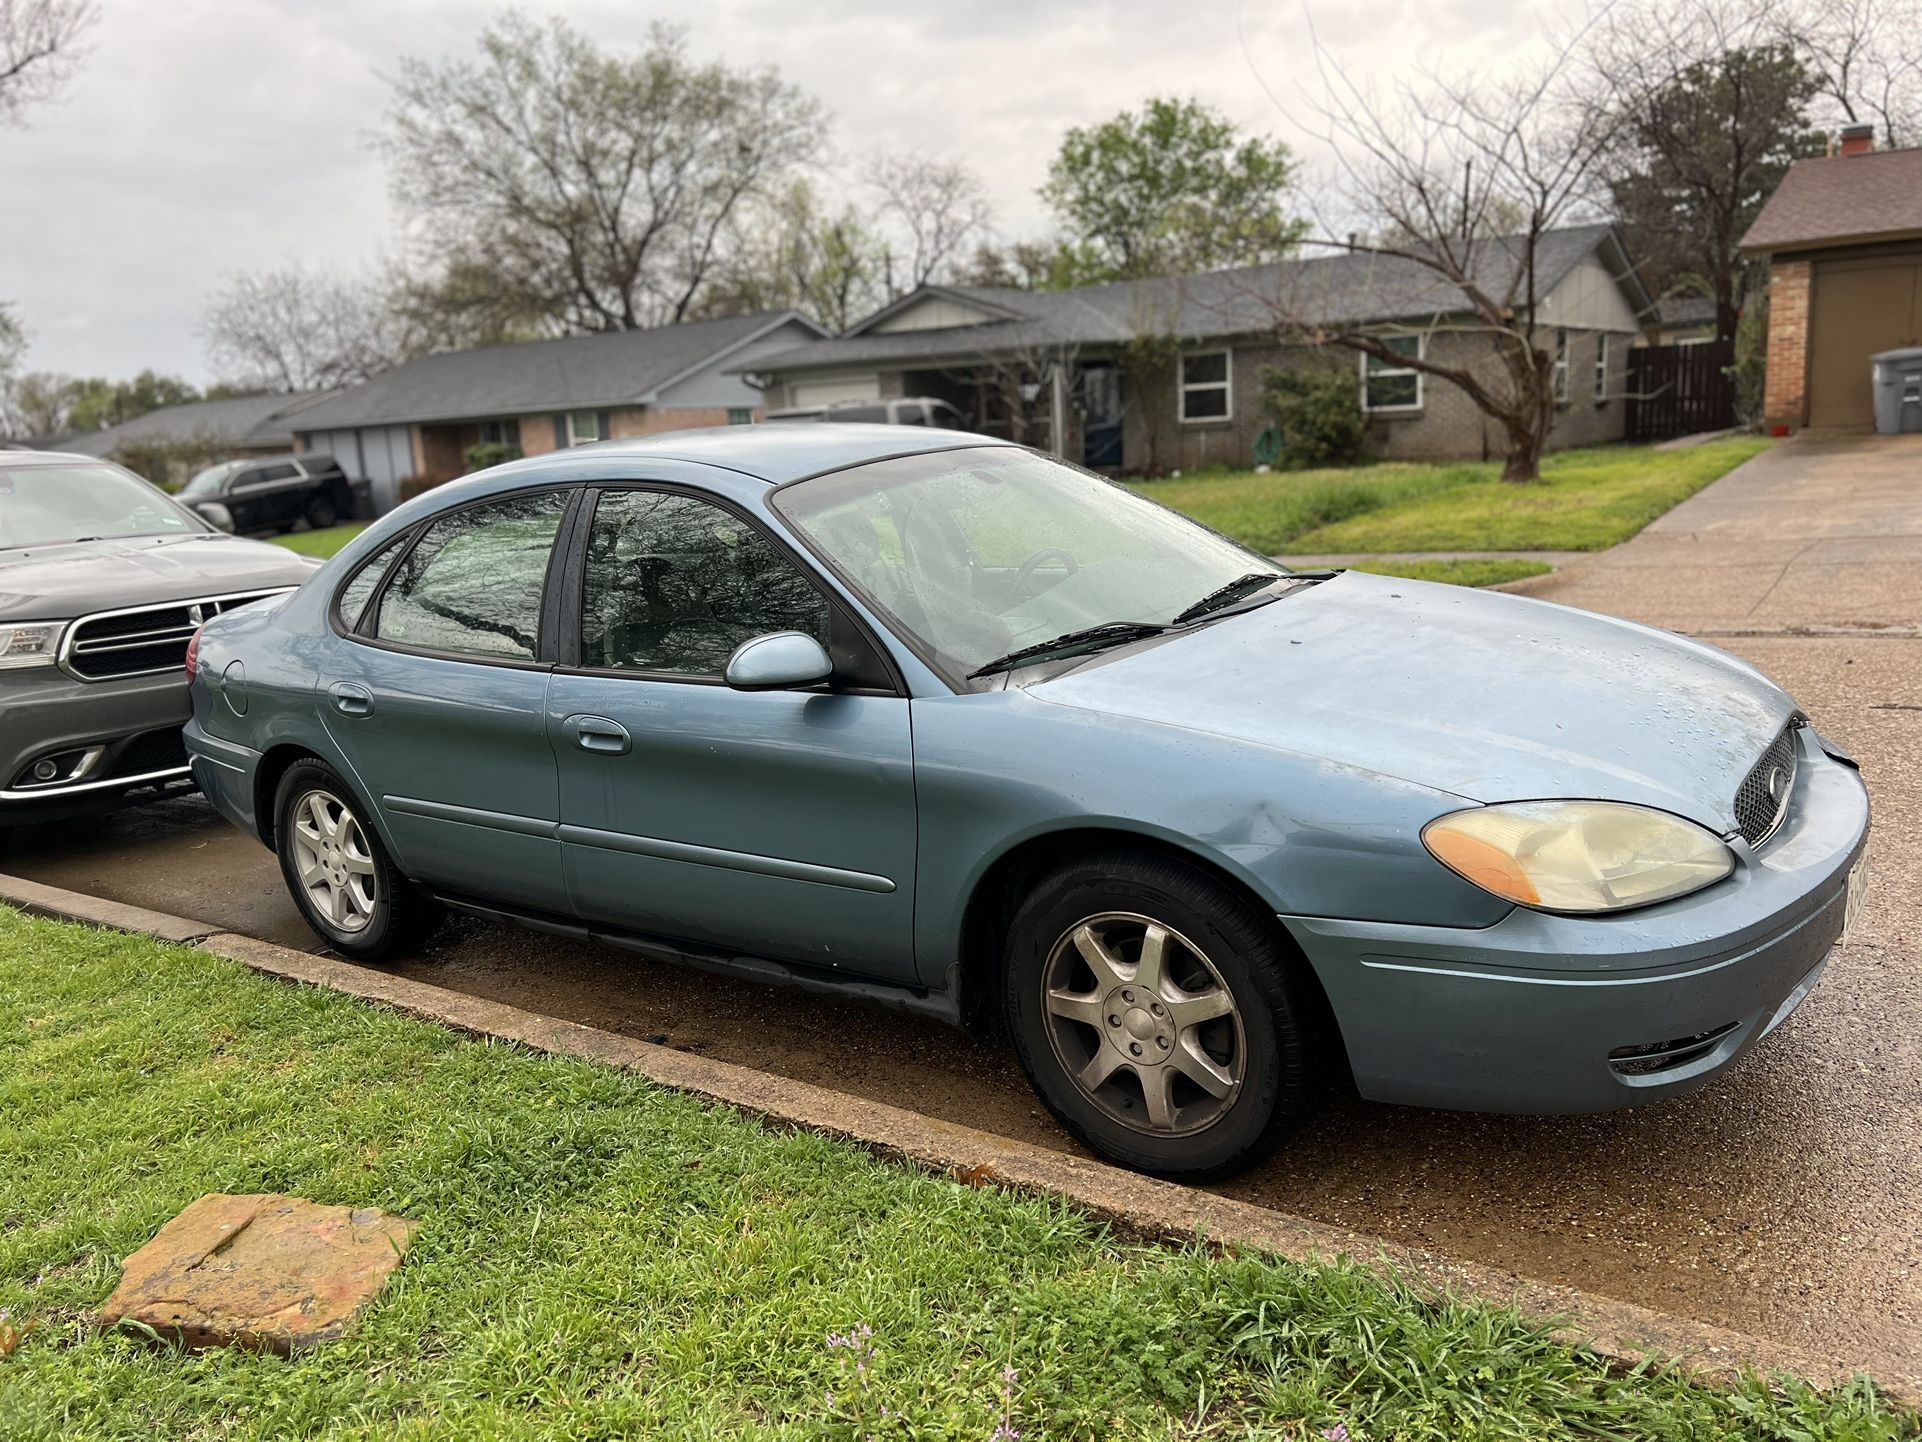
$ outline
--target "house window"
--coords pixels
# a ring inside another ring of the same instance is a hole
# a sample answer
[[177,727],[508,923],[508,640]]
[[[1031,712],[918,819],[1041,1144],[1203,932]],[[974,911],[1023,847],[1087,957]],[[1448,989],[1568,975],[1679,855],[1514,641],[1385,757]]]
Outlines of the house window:
[[508,419],[484,421],[480,424],[479,431],[481,443],[510,446],[518,449],[520,445],[520,423],[517,417]]
[[1559,329],[1555,334],[1554,360],[1552,375],[1552,387],[1553,397],[1556,402],[1566,404],[1569,399],[1569,375],[1568,332]]
[[567,430],[567,445],[571,447],[597,442],[603,439],[600,414],[593,411],[570,412],[565,418]]
[[1232,419],[1231,390],[1232,365],[1230,351],[1219,351],[1183,356],[1180,361],[1179,410],[1181,422],[1204,422],[1224,421]]
[[1594,399],[1598,405],[1606,402],[1609,394],[1609,336],[1601,333],[1597,338],[1597,344],[1594,377]]
[[741,425],[752,424],[753,414],[751,408],[729,408],[727,414],[727,424],[732,425]]
[[[1371,412],[1419,411],[1423,404],[1423,374],[1412,367],[1401,366],[1381,357],[1365,354],[1361,357],[1363,377],[1363,408]],[[1424,336],[1418,335],[1387,335],[1380,340],[1396,355],[1420,359],[1425,353]]]

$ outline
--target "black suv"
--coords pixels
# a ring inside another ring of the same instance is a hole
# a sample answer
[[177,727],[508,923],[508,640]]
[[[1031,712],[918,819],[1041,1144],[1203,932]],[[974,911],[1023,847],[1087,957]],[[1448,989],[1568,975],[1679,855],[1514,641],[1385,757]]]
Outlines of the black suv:
[[243,533],[292,531],[302,520],[319,530],[355,514],[354,490],[341,467],[330,454],[304,453],[229,461],[199,472],[179,493],[180,500],[219,526],[229,519],[233,530]]

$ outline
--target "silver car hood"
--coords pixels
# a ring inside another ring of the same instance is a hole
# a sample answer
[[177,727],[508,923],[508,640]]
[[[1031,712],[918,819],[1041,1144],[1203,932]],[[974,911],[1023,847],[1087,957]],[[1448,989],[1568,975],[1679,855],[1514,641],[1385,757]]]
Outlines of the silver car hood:
[[93,612],[168,601],[298,585],[314,572],[314,563],[280,546],[221,534],[178,537],[136,537],[0,551],[0,620],[61,620]]
[[1027,688],[1040,700],[1209,733],[1361,768],[1481,801],[1552,798],[1614,799],[1661,807],[1727,833],[1738,784],[1796,710],[1793,701],[1759,671],[1711,647],[1629,622],[1504,594],[1348,572],[1246,613],[1105,657]]

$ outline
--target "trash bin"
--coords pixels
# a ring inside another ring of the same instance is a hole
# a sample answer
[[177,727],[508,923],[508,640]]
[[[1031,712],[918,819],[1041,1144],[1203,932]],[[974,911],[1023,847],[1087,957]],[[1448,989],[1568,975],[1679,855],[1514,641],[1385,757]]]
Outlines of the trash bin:
[[372,494],[372,481],[363,477],[350,480],[349,485],[353,500],[353,512],[352,519],[363,520],[371,520],[376,516]]
[[1872,356],[1872,379],[1875,422],[1878,433],[1922,432],[1922,346],[1889,350]]

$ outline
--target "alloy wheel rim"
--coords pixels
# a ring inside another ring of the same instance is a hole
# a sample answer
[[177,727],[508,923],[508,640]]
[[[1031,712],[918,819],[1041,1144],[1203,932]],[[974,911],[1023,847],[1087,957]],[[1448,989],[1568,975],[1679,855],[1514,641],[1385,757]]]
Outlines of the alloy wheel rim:
[[315,789],[300,795],[293,808],[293,860],[300,883],[314,911],[340,933],[351,934],[364,930],[373,921],[377,906],[374,861],[362,826],[345,803],[325,790]]
[[1239,1008],[1223,977],[1203,950],[1175,929],[1139,913],[1111,912],[1088,917],[1066,930],[1051,950],[1042,975],[1042,1003],[1052,1050],[1074,1085],[1109,1118],[1133,1130],[1155,1136],[1189,1136],[1215,1125],[1234,1106],[1245,1076],[1246,1040]]

